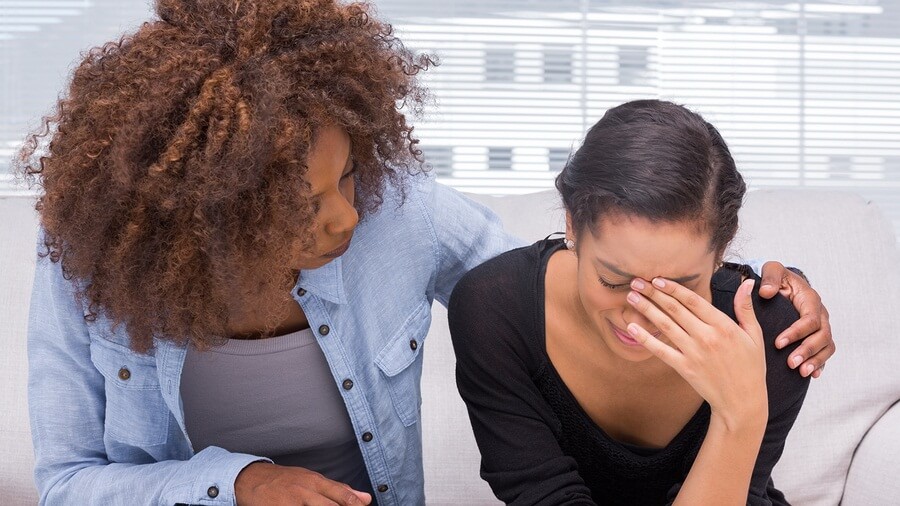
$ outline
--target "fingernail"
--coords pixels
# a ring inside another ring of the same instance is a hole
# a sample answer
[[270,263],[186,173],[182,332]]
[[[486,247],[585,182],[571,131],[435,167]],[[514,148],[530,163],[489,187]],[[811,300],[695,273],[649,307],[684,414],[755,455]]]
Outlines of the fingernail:
[[752,291],[755,284],[755,280],[751,279],[750,279],[746,281],[745,280],[743,287],[746,293],[750,294]]
[[779,339],[776,343],[777,348],[781,348],[785,347],[788,343],[788,339],[786,338],[781,338],[783,339]]
[[639,332],[638,331],[636,324],[630,323],[627,327],[627,331],[633,336],[637,336]]
[[627,300],[632,303],[634,304],[639,303],[640,299],[639,295],[635,292],[631,291],[627,296]]
[[814,370],[814,366],[811,364],[807,364],[804,368],[806,375],[811,375]]
[[664,288],[666,285],[666,281],[661,278],[654,278],[652,282],[654,286],[655,286],[659,288]]
[[796,367],[802,363],[803,359],[803,357],[799,355],[796,355],[791,358],[792,367]]
[[634,279],[632,282],[632,287],[636,290],[643,290],[645,287],[645,283],[640,279]]

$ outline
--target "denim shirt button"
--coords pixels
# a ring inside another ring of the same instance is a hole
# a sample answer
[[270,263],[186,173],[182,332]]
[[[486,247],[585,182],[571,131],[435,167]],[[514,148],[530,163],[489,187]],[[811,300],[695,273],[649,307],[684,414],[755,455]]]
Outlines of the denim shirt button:
[[353,388],[354,384],[352,380],[350,379],[346,379],[342,382],[342,386],[345,390],[349,390]]
[[382,484],[377,487],[377,491],[381,493],[382,493],[386,492],[389,488],[387,485],[383,484]]
[[418,344],[416,340],[411,340],[410,343],[410,347],[413,351],[417,350],[418,346]]
[[208,497],[212,498],[216,498],[219,494],[219,490],[216,486],[212,486],[208,488],[207,493]]
[[365,432],[362,436],[362,439],[364,442],[368,442],[372,441],[373,437],[373,435],[369,432]]
[[299,288],[296,293],[297,293],[298,296],[301,297],[305,296],[307,292],[305,289],[301,288]]
[[320,335],[325,336],[326,336],[330,333],[330,328],[326,325],[321,325],[318,330],[319,330]]
[[126,381],[130,379],[131,375],[130,370],[126,367],[121,367],[118,372],[118,376],[120,380]]

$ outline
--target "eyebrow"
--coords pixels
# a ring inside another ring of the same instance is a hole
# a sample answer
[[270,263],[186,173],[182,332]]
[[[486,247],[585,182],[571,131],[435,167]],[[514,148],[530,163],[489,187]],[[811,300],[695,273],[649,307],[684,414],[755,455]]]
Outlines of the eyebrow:
[[[629,279],[633,279],[639,277],[621,270],[615,266],[596,257],[595,261],[598,262],[615,274]],[[670,280],[680,284],[684,284],[700,277],[700,274],[694,274],[692,275],[671,279]]]

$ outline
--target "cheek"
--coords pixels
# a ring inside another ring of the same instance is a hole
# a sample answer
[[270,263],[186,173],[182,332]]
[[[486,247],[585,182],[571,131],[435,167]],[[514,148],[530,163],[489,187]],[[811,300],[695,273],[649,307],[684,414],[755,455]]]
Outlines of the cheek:
[[579,280],[579,294],[586,311],[591,314],[614,310],[621,311],[627,304],[626,297],[629,290],[614,291],[602,286],[596,279],[584,277]]
[[355,180],[353,176],[351,176],[343,180],[341,184],[341,192],[344,197],[351,206],[355,204]]

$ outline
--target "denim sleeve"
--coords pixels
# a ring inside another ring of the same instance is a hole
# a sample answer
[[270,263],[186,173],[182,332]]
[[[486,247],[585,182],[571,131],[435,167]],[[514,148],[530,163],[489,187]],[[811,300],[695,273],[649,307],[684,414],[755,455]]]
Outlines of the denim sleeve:
[[29,316],[28,341],[29,376],[28,381],[28,396],[31,428],[35,453],[35,480],[40,496],[40,504],[159,504],[172,505],[177,503],[235,505],[234,482],[238,473],[250,463],[264,459],[249,455],[231,453],[219,448],[208,448],[186,461],[173,460],[144,464],[114,463],[109,461],[104,444],[105,394],[103,377],[91,361],[90,340],[82,309],[75,299],[72,282],[64,279],[60,266],[46,258],[38,258]]
[[487,207],[473,201],[452,188],[429,180],[430,191],[425,192],[425,206],[432,223],[436,244],[436,261],[435,298],[446,306],[457,281],[472,268],[504,252],[525,245],[525,241],[510,234],[505,231],[497,215]]

